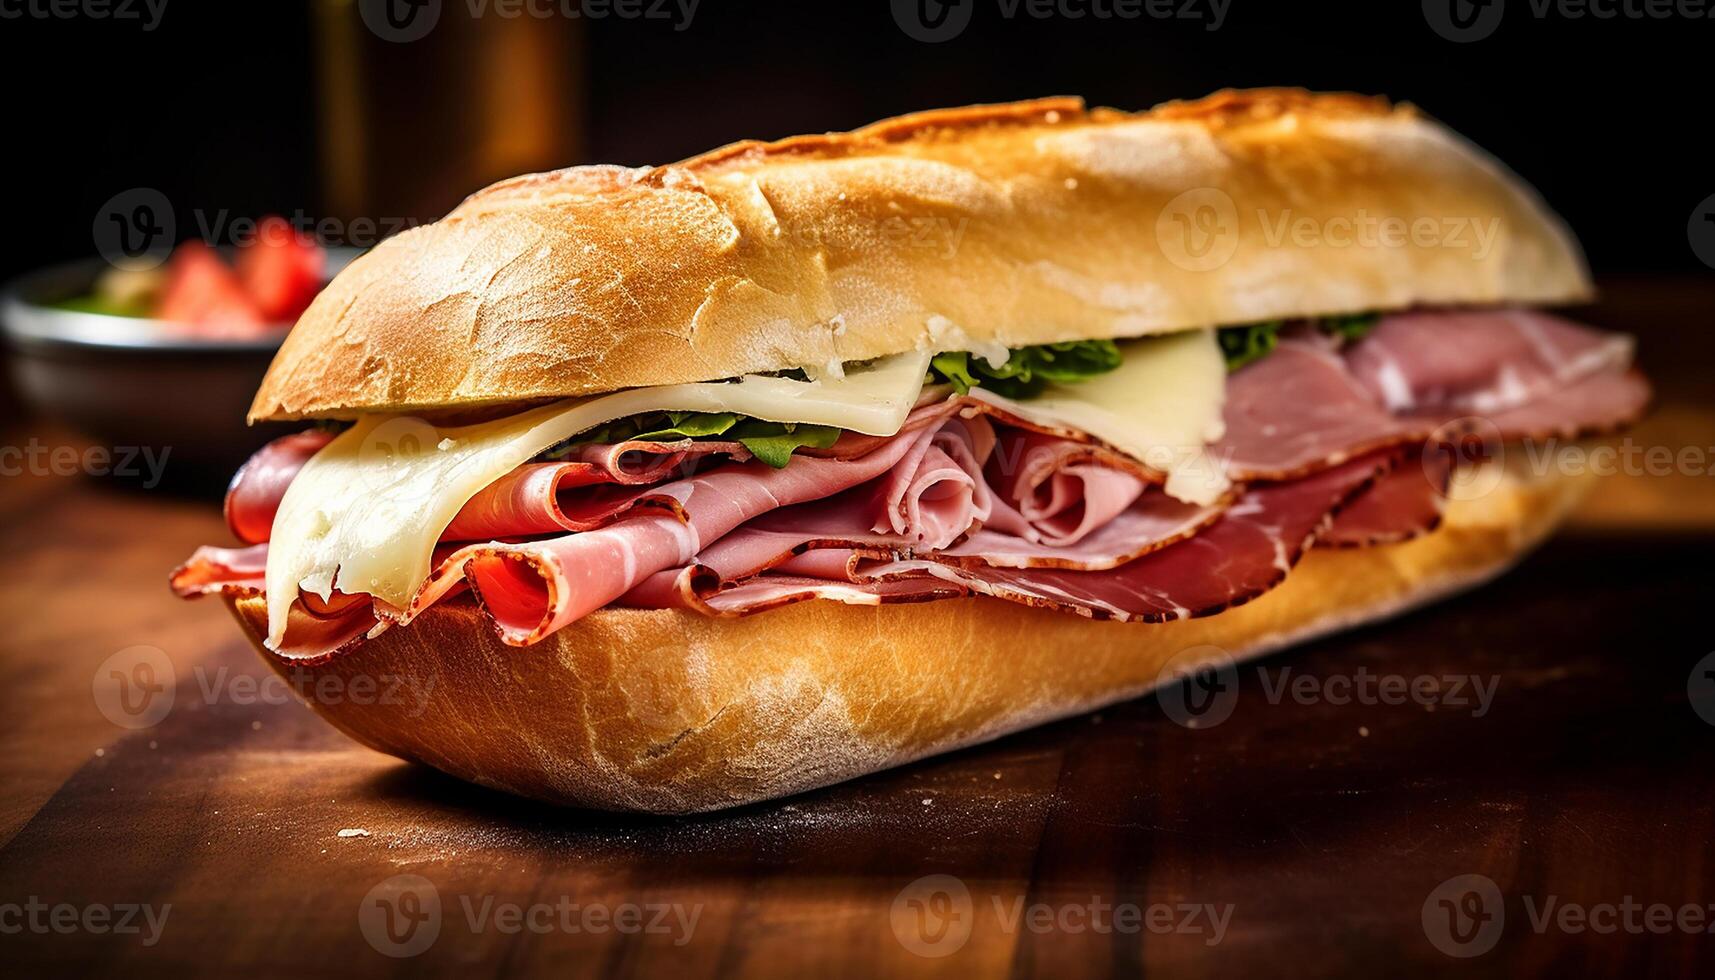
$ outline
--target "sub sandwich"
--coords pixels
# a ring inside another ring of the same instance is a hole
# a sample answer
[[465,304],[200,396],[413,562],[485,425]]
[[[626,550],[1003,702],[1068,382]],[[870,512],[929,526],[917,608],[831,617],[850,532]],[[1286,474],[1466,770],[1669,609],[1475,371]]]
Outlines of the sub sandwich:
[[232,481],[225,513],[239,546],[201,548],[171,578],[179,595],[219,595],[274,669],[352,690],[365,678],[410,678],[410,698],[309,698],[329,721],[365,744],[493,788],[581,807],[657,812],[705,811],[805,791],[1139,695],[1214,657],[1240,659],[1417,606],[1497,575],[1550,533],[1586,483],[1509,446],[1607,434],[1639,418],[1650,396],[1628,339],[1547,312],[1592,294],[1576,241],[1530,188],[1488,156],[1410,107],[1362,97],[1261,89],[1125,114],[1064,98],[912,114],[852,132],[739,144],[655,168],[581,167],[511,179],[475,194],[440,221],[391,237],[340,274],[294,327],[256,395],[251,420],[304,420],[306,429],[259,450]]

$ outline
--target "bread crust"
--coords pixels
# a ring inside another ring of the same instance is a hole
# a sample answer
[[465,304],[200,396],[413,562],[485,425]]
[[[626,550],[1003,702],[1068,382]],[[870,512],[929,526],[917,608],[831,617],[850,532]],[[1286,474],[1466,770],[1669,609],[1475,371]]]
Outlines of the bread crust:
[[[580,167],[506,180],[472,196],[439,222],[399,233],[353,263],[315,301],[281,348],[249,411],[252,421],[476,408],[863,359],[928,347],[946,349],[1144,335],[1221,324],[1432,304],[1559,303],[1586,298],[1590,285],[1576,242],[1532,190],[1482,152],[1411,108],[1376,99],[1279,89],[1229,92],[1131,115],[1064,98],[913,114],[849,132],[738,144],[657,168]],[[1406,231],[1383,242],[1382,220]],[[1366,227],[1375,246],[1355,244]]]
[[[1479,499],[1451,501],[1439,530],[1407,543],[1354,550],[1313,549],[1279,588],[1250,603],[1204,619],[1150,625],[1103,622],[981,598],[867,608],[815,600],[734,621],[677,611],[603,610],[526,649],[504,646],[470,601],[443,603],[415,620],[315,667],[281,659],[262,646],[267,617],[262,599],[226,600],[260,654],[331,723],[366,745],[486,786],[561,804],[612,810],[675,813],[712,810],[792,794],[941,753],[1143,694],[1167,679],[1162,672],[1222,649],[1236,661],[1417,606],[1481,582],[1507,568],[1556,527],[1588,487],[1589,476],[1527,477],[1514,472]],[[396,693],[359,699],[358,690]]]

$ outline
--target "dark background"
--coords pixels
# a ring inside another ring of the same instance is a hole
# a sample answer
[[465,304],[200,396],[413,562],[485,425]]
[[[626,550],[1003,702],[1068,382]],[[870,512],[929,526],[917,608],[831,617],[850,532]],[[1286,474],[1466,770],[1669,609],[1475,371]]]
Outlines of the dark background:
[[[84,19],[0,19],[0,75],[7,97],[9,233],[0,238],[0,276],[92,252],[91,219],[113,194],[139,185],[163,189],[178,211],[385,215],[430,220],[483,182],[523,170],[594,161],[634,164],[667,162],[735,139],[847,128],[916,108],[1076,93],[1093,102],[1132,109],[1230,86],[1289,85],[1379,93],[1414,102],[1498,155],[1538,187],[1580,234],[1598,272],[1703,271],[1687,245],[1686,224],[1695,205],[1715,189],[1705,150],[1715,20],[1538,19],[1526,0],[1512,0],[1496,33],[1473,44],[1453,44],[1431,30],[1418,0],[1349,3],[1234,0],[1219,31],[1189,20],[1001,17],[999,0],[976,0],[969,28],[953,41],[925,45],[898,29],[887,0],[764,2],[702,0],[686,31],[665,20],[470,18],[467,0],[448,0],[429,38],[400,46],[362,36],[355,55],[365,63],[356,89],[331,81],[328,24],[359,21],[355,0],[265,3],[170,0],[158,27]],[[387,147],[389,179],[355,197],[329,191],[327,106],[356,99],[370,106],[363,139]],[[567,61],[559,73],[516,74],[515,58],[484,53],[484,37],[510,31],[553,35],[536,56]],[[475,128],[539,127],[561,126],[545,147],[460,159]],[[406,200],[386,198],[400,184],[414,188]]]

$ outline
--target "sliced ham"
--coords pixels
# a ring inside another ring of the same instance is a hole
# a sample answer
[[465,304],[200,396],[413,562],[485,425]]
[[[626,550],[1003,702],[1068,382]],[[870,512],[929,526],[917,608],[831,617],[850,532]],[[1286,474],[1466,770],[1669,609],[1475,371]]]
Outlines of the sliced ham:
[[[597,526],[615,514],[580,521],[567,517],[558,502],[580,488],[601,486],[640,487],[690,475],[713,456],[744,462],[751,456],[738,442],[681,440],[673,442],[631,441],[622,444],[578,446],[565,461],[526,464],[478,493],[461,510],[442,537],[467,541],[581,530]],[[226,498],[226,517],[236,536],[248,543],[266,541],[284,492],[303,464],[334,437],[329,431],[312,429],[276,440],[257,453],[235,474]],[[613,497],[625,503],[615,513],[652,500],[623,490]]]
[[1207,616],[1254,599],[1278,584],[1339,510],[1398,462],[1394,455],[1384,454],[1356,460],[1297,481],[1252,487],[1208,529],[1180,543],[1109,570],[1089,571],[954,566],[936,561],[915,560],[881,564],[860,570],[862,578],[873,580],[930,575],[997,598],[1099,618],[1152,622]]
[[503,641],[517,646],[531,643],[622,596],[659,571],[689,564],[705,547],[752,518],[781,508],[827,497],[875,479],[909,459],[921,460],[936,441],[939,421],[951,413],[949,406],[934,406],[916,411],[901,435],[868,454],[851,460],[804,458],[778,471],[758,461],[729,465],[651,489],[652,494],[678,503],[674,514],[633,513],[590,531],[527,542],[474,544],[451,552],[405,610],[379,610],[381,616],[405,624],[461,582],[468,582],[495,621]]
[[1410,312],[1383,317],[1372,332],[1343,353],[1350,371],[1377,404],[1392,414],[1407,416],[1489,415],[1525,404],[1598,373],[1623,373],[1631,364],[1634,344],[1630,336],[1593,330],[1538,310],[1507,310]]
[[[293,659],[326,659],[361,642],[379,626],[368,597],[335,595],[327,603],[307,595],[290,610],[286,643],[276,652]],[[263,594],[268,545],[262,543],[243,548],[201,547],[171,575],[170,584],[176,594],[185,598],[217,594],[243,598]]]
[[241,548],[199,547],[188,560],[172,573],[169,582],[174,592],[183,598],[212,594],[246,595],[259,593],[263,590],[268,550],[266,542]]
[[659,569],[687,563],[699,550],[698,520],[682,521],[671,515],[645,515],[620,521],[601,529],[517,545],[479,545],[459,551],[447,565],[442,581],[431,580],[434,597],[410,610],[412,616],[439,599],[439,587],[455,575],[467,581],[497,625],[503,641],[516,646],[533,643],[613,601]]
[[1651,388],[1639,371],[1607,370],[1540,396],[1528,403],[1498,412],[1488,417],[1496,437],[1508,442],[1528,438],[1540,439],[1552,436],[1571,438],[1612,431],[1641,418],[1651,398]]
[[1353,548],[1399,543],[1431,532],[1440,526],[1454,455],[1446,450],[1431,450],[1412,455],[1339,513],[1330,527],[1317,542],[1318,546]]
[[739,442],[682,439],[668,442],[633,440],[611,445],[588,445],[577,447],[569,461],[588,468],[594,476],[589,483],[615,483],[633,485],[658,482],[673,475],[689,476],[701,461],[715,455],[725,456],[741,462],[750,459],[750,454]]
[[275,652],[287,659],[310,661],[325,660],[348,650],[386,628],[387,624],[378,620],[367,596],[336,596],[337,602],[324,605],[303,602],[295,603],[289,611],[285,640]]
[[[696,484],[697,477],[686,474],[679,479],[653,485],[603,478],[590,481],[586,469],[596,461],[619,470],[623,451],[603,455],[587,454],[577,461],[526,464],[480,492],[463,506],[442,536],[443,540],[475,541],[597,529],[645,507],[669,511],[685,521],[684,498]],[[915,409],[895,438],[881,441],[868,436],[829,448],[840,452],[818,457],[806,457],[785,469],[800,472],[830,472],[827,467],[849,460],[882,461],[886,453],[928,446],[901,442],[935,426],[954,412],[957,405],[938,403]],[[741,460],[733,453],[733,462],[712,471],[739,472],[731,468]],[[763,464],[757,463],[742,472],[763,473]],[[673,472],[672,466],[654,469],[658,476]],[[865,480],[876,474],[861,467],[852,473],[866,473]],[[627,480],[645,471],[632,469]],[[668,444],[630,443],[635,446]],[[729,444],[709,443],[718,448]]]
[[[726,601],[721,590],[764,588],[752,580],[766,572],[768,586],[778,586],[780,578],[834,580],[868,587],[857,575],[858,564],[867,559],[890,561],[910,557],[906,542],[887,535],[865,535],[861,522],[861,498],[845,494],[845,499],[778,511],[733,532],[699,555],[694,564],[657,573],[622,598],[619,603],[633,607],[755,611],[742,601]],[[1096,570],[1113,568],[1191,537],[1220,517],[1222,506],[1196,507],[1154,491],[1075,546],[1043,544],[986,528],[973,531],[964,541],[946,550],[925,552],[936,561],[955,565]],[[818,597],[816,590],[793,592],[788,601]],[[895,602],[909,590],[891,589],[886,592]],[[962,586],[942,585],[943,590],[966,592]]]
[[886,603],[918,602],[969,596],[971,592],[958,584],[927,577],[853,583],[818,577],[794,575],[772,575],[753,580],[739,589],[705,595],[687,594],[678,605],[715,617],[732,617],[750,615],[798,602],[819,599],[854,605],[878,605]]
[[947,418],[928,440],[923,440],[887,472],[870,491],[866,509],[872,517],[869,526],[871,533],[911,548],[942,549],[965,535],[973,525],[989,519],[995,502],[983,472],[983,464],[997,440],[987,419]]
[[249,545],[269,541],[273,521],[286,489],[306,462],[334,438],[334,433],[323,429],[311,429],[272,440],[248,459],[232,477],[224,502],[224,513],[228,526],[239,540]]
[[595,529],[638,507],[659,507],[679,514],[679,502],[669,494],[653,493],[643,487],[617,484],[605,478],[605,471],[594,471],[584,462],[525,463],[469,499],[442,534],[442,541],[480,541]]
[[1219,519],[1230,501],[1226,499],[1206,507],[1179,501],[1156,489],[1142,494],[1123,510],[1102,522],[1099,527],[1067,543],[1030,539],[988,528],[974,531],[961,542],[936,554],[937,559],[951,564],[1016,568],[1051,568],[1092,571],[1114,568],[1192,537]]
[[1013,535],[1027,542],[1052,547],[1073,545],[1128,510],[1149,486],[1136,471],[1115,467],[1110,454],[1088,444],[1032,430],[1007,428],[989,461],[987,471],[1000,499],[987,525],[993,530]]
[[[931,540],[905,526],[871,520],[876,512],[887,507],[896,477],[885,477],[876,484],[857,487],[829,499],[775,510],[743,525],[701,551],[693,564],[658,572],[622,598],[622,604],[645,607],[697,605],[686,597],[716,590],[768,570],[804,576],[843,577],[852,555],[886,559],[933,553],[938,560],[955,564],[1029,568],[1108,569],[1186,539],[1218,519],[1228,500],[1206,507],[1183,503],[1157,490],[1143,494],[1092,532],[1070,543],[1057,543],[1038,534],[1026,537],[989,526],[979,527],[981,509],[965,502],[958,543]],[[938,442],[957,429],[959,420],[951,420],[936,437]],[[894,469],[894,474],[910,471],[909,459]],[[919,470],[936,470],[919,462]],[[997,514],[1005,506],[996,501]]]
[[975,594],[1102,619],[1155,622],[1212,615],[1260,596],[1284,580],[1292,565],[1329,525],[1340,509],[1398,464],[1399,454],[1382,452],[1299,480],[1253,488],[1202,533],[1112,569],[1100,571],[953,565],[934,556],[890,561],[864,560],[861,554],[840,556],[846,561],[832,569],[850,580],[820,586],[801,574],[779,583],[766,573],[717,592],[684,595],[684,604],[717,616],[745,615],[804,598],[824,598],[871,603],[885,601],[901,583],[932,580]]
[[[475,541],[593,529],[635,506],[659,505],[672,510],[676,506],[672,500],[639,493],[634,489],[689,476],[716,455],[743,462],[751,455],[737,442],[698,442],[687,439],[664,443],[634,440],[614,445],[589,445],[575,448],[565,460],[525,464],[479,492],[462,507],[442,536],[444,540]],[[614,510],[596,515],[571,516],[566,505],[584,488],[609,488]]]
[[1235,480],[1290,479],[1346,460],[1370,450],[1398,444],[1410,438],[1410,428],[1376,404],[1339,356],[1315,344],[1283,340],[1272,354],[1233,373],[1228,380],[1225,410],[1226,433],[1214,450]]
[[[620,596],[660,569],[688,563],[704,546],[759,514],[838,493],[886,474],[909,455],[921,461],[935,445],[940,425],[957,407],[945,402],[915,411],[899,436],[857,459],[805,458],[779,471],[759,462],[735,463],[646,490],[649,497],[674,503],[671,513],[632,511],[636,497],[579,499],[569,513],[569,521],[603,520],[594,530],[519,543],[448,544],[436,550],[436,569],[404,610],[383,608],[368,599],[318,615],[310,596],[293,605],[305,614],[293,618],[309,632],[296,634],[290,624],[281,654],[318,658],[332,653],[323,640],[346,643],[361,620],[364,632],[384,624],[404,625],[425,609],[468,586],[477,593],[506,643],[530,644]],[[267,549],[263,545],[229,558],[207,548],[174,577],[174,587],[186,595],[222,590],[245,595],[260,590]],[[331,632],[322,626],[336,612],[342,628]]]
[[683,596],[789,562],[806,549],[861,548],[867,554],[888,557],[917,550],[933,551],[949,546],[987,518],[994,500],[982,472],[982,459],[996,442],[987,420],[950,418],[937,430],[908,450],[886,474],[828,498],[773,510],[728,533],[676,567],[664,569],[638,583],[622,599],[622,604],[652,608],[684,605]]
[[1284,337],[1275,353],[1238,371],[1229,378],[1225,413],[1227,433],[1215,449],[1234,480],[1288,480],[1371,450],[1423,441],[1451,422],[1475,424],[1507,441],[1556,435],[1569,437],[1611,431],[1637,420],[1649,400],[1649,386],[1630,368],[1632,340],[1529,311],[1416,312],[1384,317],[1370,336],[1337,354],[1329,344],[1302,336]]

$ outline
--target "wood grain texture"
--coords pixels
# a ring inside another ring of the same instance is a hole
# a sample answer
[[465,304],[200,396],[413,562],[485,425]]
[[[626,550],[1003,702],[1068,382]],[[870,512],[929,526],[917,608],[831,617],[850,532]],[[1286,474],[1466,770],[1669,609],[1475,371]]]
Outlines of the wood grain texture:
[[[7,975],[282,976],[947,976],[1256,975],[1701,976],[1715,967],[1715,934],[1534,931],[1525,902],[1708,904],[1715,899],[1710,839],[1715,823],[1715,733],[1687,699],[1691,668],[1715,647],[1706,607],[1715,589],[1715,478],[1679,473],[1610,478],[1570,531],[1490,588],[1391,623],[1312,644],[1241,670],[1231,718],[1210,728],[1184,728],[1153,698],[775,804],[697,818],[631,819],[548,808],[482,791],[358,747],[273,688],[249,689],[268,676],[217,603],[179,603],[166,592],[164,574],[196,544],[224,540],[216,506],[77,477],[0,477],[0,541],[11,572],[0,592],[0,787],[0,928],[9,902],[171,904],[157,945],[135,936],[0,931]],[[1616,282],[1591,322],[1637,331],[1662,404],[1631,437],[1639,446],[1715,447],[1715,411],[1708,389],[1715,293],[1704,283]],[[1368,676],[1476,678],[1496,685],[1490,708],[1269,700],[1281,678],[1353,679]],[[1451,960],[1426,938],[1421,908],[1439,883],[1463,873],[1489,876],[1505,896],[1505,927],[1492,952]],[[677,905],[696,925],[659,932],[472,929],[466,910],[560,903]],[[1062,909],[1088,903],[1232,906],[1225,932],[1119,933],[1006,921],[1016,901]],[[389,959],[366,940],[358,915],[372,887],[405,873],[430,880],[440,898],[441,931],[421,956]],[[104,717],[92,692],[101,663],[136,644],[158,647],[172,666],[173,709],[154,727],[127,731]],[[929,946],[895,901],[934,898],[916,880],[955,875],[971,896],[950,938]],[[57,429],[13,425],[0,445],[68,443]]]

